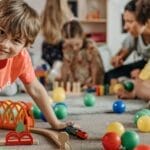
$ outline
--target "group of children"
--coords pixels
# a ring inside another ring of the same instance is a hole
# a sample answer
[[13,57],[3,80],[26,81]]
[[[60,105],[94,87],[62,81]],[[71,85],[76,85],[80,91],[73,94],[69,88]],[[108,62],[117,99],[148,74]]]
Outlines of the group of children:
[[[35,76],[35,74],[30,57],[27,50],[34,41],[41,27],[41,20],[42,22],[42,32],[44,37],[43,48],[43,57],[52,68],[56,60],[62,61],[62,65],[60,69],[61,75],[55,79],[66,82],[71,81],[69,82],[77,81],[81,82],[81,86],[86,87],[98,84],[102,84],[104,80],[104,70],[102,60],[95,44],[91,39],[87,39],[79,22],[73,18],[73,16],[67,5],[67,0],[47,0],[46,6],[41,18],[38,15],[35,10],[22,0],[1,0],[0,3],[0,88],[1,90],[14,82],[18,77],[23,83],[27,92],[33,99],[39,107],[52,127],[56,129],[61,129],[73,123],[71,122],[62,122],[57,119],[50,105],[50,98],[45,89]],[[135,19],[133,29],[138,28],[137,40],[145,49],[137,49],[145,59],[146,63],[143,66],[147,63],[143,71],[140,71],[140,75],[138,74],[133,82],[134,82],[135,86],[134,90],[130,93],[121,90],[118,92],[118,96],[124,98],[128,98],[127,95],[149,100],[150,98],[149,90],[150,88],[150,76],[145,77],[143,72],[150,72],[149,67],[150,66],[148,62],[150,55],[150,16],[150,0],[138,0],[135,4]],[[116,67],[123,65],[123,61],[129,54],[126,49],[117,54],[117,57],[112,59],[112,64],[117,64]],[[125,15],[128,15],[128,10],[125,10],[124,18],[125,20],[125,26],[131,29],[129,26],[130,20],[126,20]],[[54,8],[58,5],[58,9]]]
[[[103,83],[104,74],[104,70],[101,57],[99,53],[98,52],[96,45],[92,40],[88,40],[85,36],[84,32],[80,24],[73,16],[73,15],[70,10],[66,0],[64,1],[59,0],[55,1],[56,2],[47,0],[43,14],[42,19],[42,32],[44,37],[44,41],[42,47],[42,58],[49,64],[52,69],[50,70],[52,70],[55,65],[55,62],[60,61],[62,62],[62,65],[60,69],[60,74],[56,75],[55,80],[62,81],[64,82],[64,84],[69,81],[70,82],[80,82],[81,86],[84,87]],[[58,7],[58,9],[55,8]]]

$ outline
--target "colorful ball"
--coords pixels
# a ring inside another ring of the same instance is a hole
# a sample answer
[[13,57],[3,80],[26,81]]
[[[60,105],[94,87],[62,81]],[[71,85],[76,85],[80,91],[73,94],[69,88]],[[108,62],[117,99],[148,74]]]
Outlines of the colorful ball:
[[117,113],[121,113],[125,112],[126,106],[123,100],[118,100],[114,102],[113,105],[113,112]]
[[132,131],[125,131],[121,137],[122,145],[125,149],[132,150],[139,144],[140,140],[139,136],[136,132]]
[[125,81],[123,84],[123,85],[125,89],[126,90],[130,92],[131,91],[134,89],[134,84],[133,83],[128,81],[129,82]]
[[57,103],[59,104],[56,104],[53,108],[56,115],[58,119],[65,119],[68,115],[68,111],[66,106],[64,106],[66,105],[61,103],[62,104]]
[[66,98],[65,90],[61,87],[58,87],[54,89],[52,93],[52,97],[54,102],[63,102]]
[[134,150],[150,150],[150,145],[141,144],[137,146]]
[[150,132],[150,116],[148,116],[144,115],[146,116],[142,116],[138,119],[137,124],[138,129],[142,132]]
[[37,105],[33,105],[31,109],[34,117],[36,119],[40,119],[41,117],[41,111]]
[[119,122],[113,122],[107,126],[107,132],[114,132],[118,134],[120,137],[125,131],[125,129],[123,125]]
[[150,110],[146,109],[143,109],[139,111],[134,115],[134,122],[136,126],[137,124],[137,122],[139,118],[146,115],[150,116]]
[[94,106],[96,101],[95,96],[93,94],[87,93],[84,97],[84,105],[88,107]]
[[118,83],[114,85],[113,87],[113,91],[116,95],[120,89],[123,89],[123,85],[119,83]]
[[102,140],[102,144],[105,150],[119,150],[121,145],[121,140],[119,135],[113,132],[108,132],[110,133],[106,133],[103,137]]
[[40,117],[44,122],[48,122],[47,121],[43,113],[41,111],[40,116]]

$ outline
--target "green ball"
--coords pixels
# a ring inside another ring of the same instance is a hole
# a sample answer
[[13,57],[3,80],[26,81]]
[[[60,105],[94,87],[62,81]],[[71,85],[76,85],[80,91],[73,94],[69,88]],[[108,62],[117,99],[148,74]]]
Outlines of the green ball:
[[126,90],[130,92],[131,91],[134,89],[134,84],[131,82],[127,82],[127,81],[123,83],[123,85]]
[[123,148],[125,148],[127,150],[132,150],[139,144],[140,140],[139,136],[136,132],[132,131],[125,131],[121,137],[121,140]]
[[35,119],[40,119],[41,117],[41,111],[37,105],[33,105],[31,109],[32,109],[32,112]]
[[139,111],[134,115],[134,122],[136,126],[137,124],[137,122],[139,118],[146,115],[150,116],[150,110],[146,109],[143,109]]
[[89,93],[85,95],[84,98],[84,102],[85,106],[90,107],[95,105],[96,100],[94,95]]
[[150,115],[150,110],[148,109],[143,109],[140,111],[147,113],[147,115]]
[[55,114],[58,119],[65,119],[67,117],[68,113],[66,106],[62,105],[56,105],[54,108],[54,110]]

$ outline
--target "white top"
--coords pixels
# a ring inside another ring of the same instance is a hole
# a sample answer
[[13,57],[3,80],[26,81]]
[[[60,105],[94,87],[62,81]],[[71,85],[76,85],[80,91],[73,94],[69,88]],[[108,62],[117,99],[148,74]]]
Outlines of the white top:
[[142,57],[143,59],[148,60],[150,59],[150,44],[147,45],[145,44],[141,35],[138,36],[137,40],[131,35],[129,33],[125,39],[122,44],[122,48],[130,50],[132,52],[136,50],[138,55]]

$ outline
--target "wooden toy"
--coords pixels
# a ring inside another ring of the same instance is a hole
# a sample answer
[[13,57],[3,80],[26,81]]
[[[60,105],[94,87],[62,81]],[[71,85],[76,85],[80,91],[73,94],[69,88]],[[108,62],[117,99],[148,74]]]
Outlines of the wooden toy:
[[33,139],[29,131],[32,131],[30,132],[41,134],[48,137],[49,138],[54,141],[54,142],[61,150],[65,150],[67,146],[69,150],[70,148],[68,141],[69,139],[69,135],[65,132],[59,132],[48,129],[34,128],[34,121],[33,116],[31,110],[31,105],[27,104],[24,102],[14,102],[10,100],[6,100],[4,101],[0,101],[0,128],[4,129],[8,129],[15,130],[16,128],[16,131],[12,131],[10,132],[6,135],[6,139],[0,141],[0,145],[23,145],[38,144],[38,141]]
[[13,102],[10,100],[6,100],[4,101],[0,101],[0,111],[1,109],[0,118],[0,128],[5,129],[12,129],[12,130],[16,129],[16,127],[20,121],[24,121],[23,122],[25,125],[26,130],[28,130],[29,127],[34,127],[34,119],[31,111],[29,107],[26,103],[22,102]]
[[109,95],[111,93],[110,90],[110,86],[106,84],[107,85],[96,85],[96,95],[98,96]]
[[78,95],[76,96],[81,95],[81,87],[80,82],[76,82],[70,83],[72,82],[68,82],[65,84],[64,82],[60,82],[60,83],[56,81],[53,83],[53,89],[57,88],[58,87],[63,87],[65,90],[67,96],[74,96]]
[[35,144],[35,145],[39,144],[39,141],[34,139],[33,141],[33,138],[30,133],[26,131],[20,132],[19,133],[15,131],[11,131],[6,135],[5,140],[0,140],[0,146],[7,145],[30,145]]
[[32,128],[29,130],[33,133],[44,135],[46,137],[52,140],[53,140],[53,141],[56,145],[58,147],[62,150],[64,150],[68,148],[69,149],[70,149],[69,146],[70,148],[69,139],[69,135],[65,132],[60,132],[49,129],[36,128]]
[[69,127],[66,127],[65,131],[69,134],[73,135],[81,139],[83,139],[83,140],[88,138],[88,134],[84,131],[82,131],[82,130],[72,126],[67,126]]

